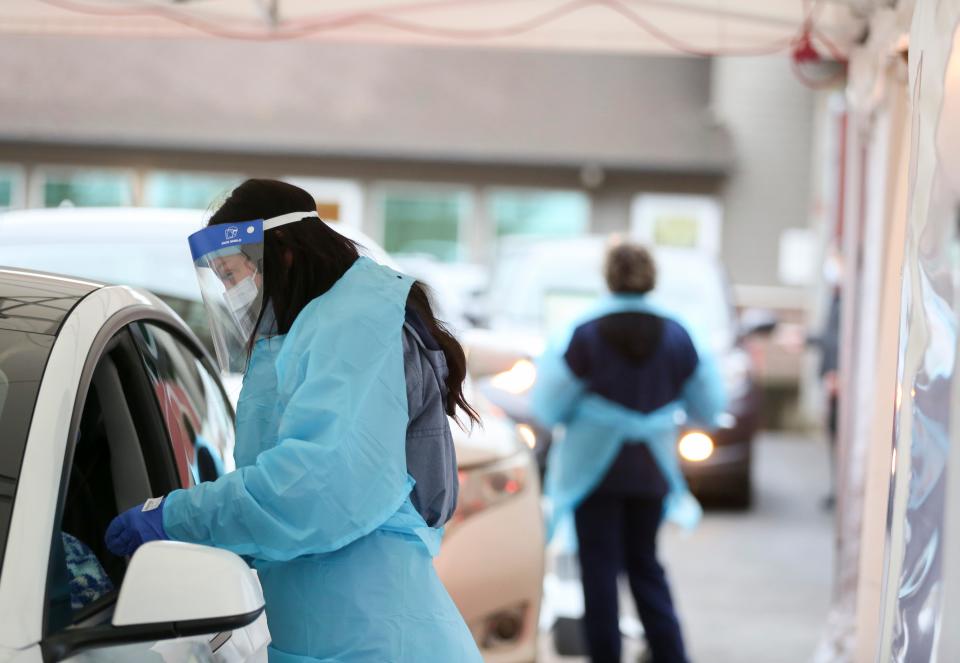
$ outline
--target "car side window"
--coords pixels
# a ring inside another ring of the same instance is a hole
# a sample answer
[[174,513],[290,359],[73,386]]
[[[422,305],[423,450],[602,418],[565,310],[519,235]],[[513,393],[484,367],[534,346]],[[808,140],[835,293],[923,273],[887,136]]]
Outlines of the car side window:
[[76,406],[80,415],[71,434],[57,524],[53,532],[47,588],[47,633],[54,632],[83,621],[106,619],[126,570],[127,560],[112,555],[105,546],[104,535],[111,520],[119,513],[157,495],[162,495],[177,487],[175,470],[160,420],[159,412],[135,345],[129,333],[125,329],[108,342],[93,370],[87,390],[79,395]]
[[235,468],[233,457],[234,441],[233,412],[216,376],[202,356],[187,342],[165,328],[153,323],[142,322],[134,325],[134,335],[140,348],[155,395],[160,405],[166,429],[170,438],[182,487],[188,487],[204,481],[210,481]]

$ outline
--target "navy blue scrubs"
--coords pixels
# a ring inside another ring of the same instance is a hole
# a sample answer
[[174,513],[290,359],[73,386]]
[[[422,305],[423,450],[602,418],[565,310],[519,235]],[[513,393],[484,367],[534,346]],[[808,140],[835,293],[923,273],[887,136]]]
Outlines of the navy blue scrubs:
[[[681,632],[664,571],[657,559],[656,539],[669,486],[645,444],[625,444],[598,487],[579,507],[575,514],[585,606],[585,632],[593,663],[621,663],[617,581],[619,574],[625,570],[655,663],[687,663]],[[687,380],[695,373],[699,358],[687,331],[675,321],[647,313],[629,312],[608,315],[585,323],[576,329],[564,357],[572,371],[584,382],[588,391],[640,412],[651,412],[678,399]]]

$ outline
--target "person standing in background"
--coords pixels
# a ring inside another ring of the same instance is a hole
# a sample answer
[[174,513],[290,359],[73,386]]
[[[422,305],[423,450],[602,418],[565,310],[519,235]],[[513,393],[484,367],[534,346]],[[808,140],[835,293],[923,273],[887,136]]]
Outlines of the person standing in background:
[[656,267],[650,252],[638,245],[620,242],[608,251],[604,273],[611,293],[548,350],[538,361],[538,379],[532,396],[534,413],[545,426],[565,425],[565,435],[551,448],[544,487],[552,510],[549,529],[551,536],[562,518],[574,514],[585,603],[585,632],[592,663],[620,663],[621,653],[618,606],[618,575],[625,569],[654,663],[683,663],[687,660],[683,638],[664,571],[657,558],[656,536],[664,516],[690,528],[700,519],[701,509],[687,489],[675,450],[678,420],[684,412],[688,419],[710,428],[726,406],[722,382],[709,356],[699,351],[687,330],[646,298],[656,283]]
[[831,289],[830,301],[826,319],[821,334],[810,341],[819,347],[821,354],[819,372],[827,402],[826,423],[831,469],[830,491],[824,499],[824,507],[828,509],[834,507],[836,490],[836,459],[839,407],[839,359],[840,323],[842,306],[841,287],[842,264],[838,256],[831,256],[824,269],[824,277]]

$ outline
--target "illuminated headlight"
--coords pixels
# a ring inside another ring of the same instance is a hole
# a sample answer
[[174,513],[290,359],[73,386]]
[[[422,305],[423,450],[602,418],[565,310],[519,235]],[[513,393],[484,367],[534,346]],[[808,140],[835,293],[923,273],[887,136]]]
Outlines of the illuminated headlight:
[[513,394],[520,394],[529,390],[534,384],[536,380],[536,367],[532,362],[526,359],[519,360],[508,370],[497,374],[492,377],[490,382],[494,387]]
[[696,431],[686,433],[682,436],[678,444],[678,452],[683,459],[693,462],[700,462],[706,460],[713,454],[715,445],[711,437],[705,433]]
[[535,449],[537,442],[536,433],[530,425],[526,424],[517,424],[516,429],[517,433],[520,438],[530,449]]
[[523,451],[504,460],[492,464],[459,471],[460,488],[457,508],[451,521],[448,529],[479,513],[510,500],[522,493],[528,484],[529,453]]

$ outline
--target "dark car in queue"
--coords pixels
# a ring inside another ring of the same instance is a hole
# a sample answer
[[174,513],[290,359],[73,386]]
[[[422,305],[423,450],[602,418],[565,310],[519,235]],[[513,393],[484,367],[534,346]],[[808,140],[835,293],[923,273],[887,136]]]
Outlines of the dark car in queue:
[[[529,394],[536,380],[535,358],[547,341],[572,323],[606,292],[602,269],[607,242],[602,236],[557,240],[519,240],[505,244],[483,307],[485,328],[468,336],[475,369],[479,365],[478,389],[517,423],[519,432],[544,467],[553,436],[530,415]],[[752,445],[759,423],[760,393],[753,377],[751,361],[741,342],[750,334],[769,331],[773,323],[769,321],[750,329],[742,329],[735,316],[726,275],[715,257],[690,249],[659,248],[654,251],[658,272],[657,286],[649,297],[662,309],[684,325],[702,348],[714,354],[730,401],[714,430],[682,425],[676,445],[685,476],[695,494],[706,501],[747,508],[751,500]]]

